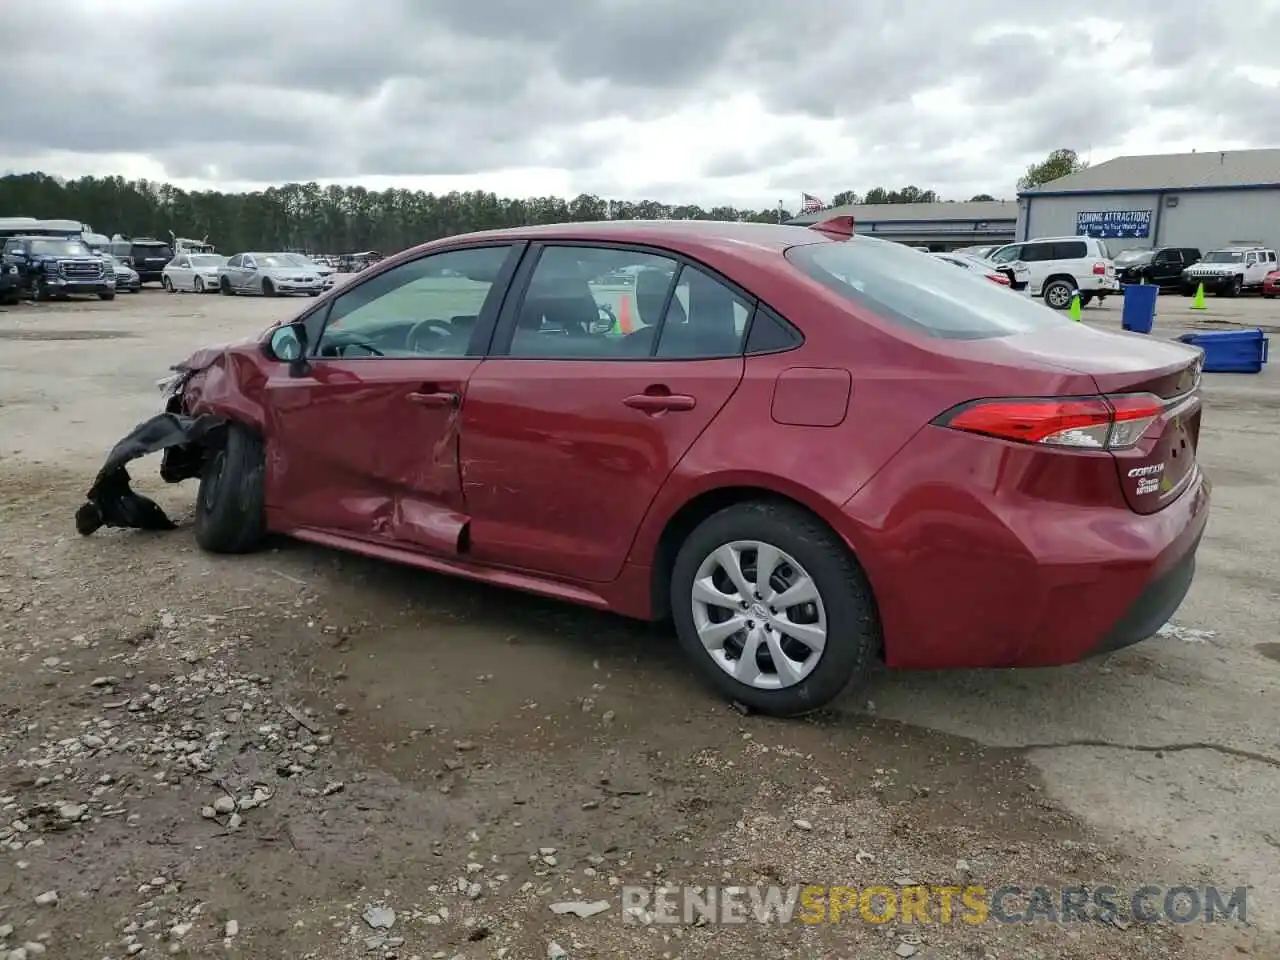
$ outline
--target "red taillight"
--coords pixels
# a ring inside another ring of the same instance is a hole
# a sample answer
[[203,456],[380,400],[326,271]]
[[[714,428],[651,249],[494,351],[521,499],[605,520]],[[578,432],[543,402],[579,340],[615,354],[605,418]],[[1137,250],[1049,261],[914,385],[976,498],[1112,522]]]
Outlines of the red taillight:
[[1164,404],[1159,398],[1148,394],[1028,399],[999,399],[974,401],[952,409],[935,420],[936,424],[953,429],[1011,441],[1082,449],[1115,450],[1133,447],[1163,412]]
[[997,273],[988,274],[988,279],[997,284],[1006,286],[1010,286],[1011,282],[1008,277],[1003,274]]
[[1099,262],[1093,265],[1093,275],[1103,276],[1106,272],[1106,267],[1105,263]]

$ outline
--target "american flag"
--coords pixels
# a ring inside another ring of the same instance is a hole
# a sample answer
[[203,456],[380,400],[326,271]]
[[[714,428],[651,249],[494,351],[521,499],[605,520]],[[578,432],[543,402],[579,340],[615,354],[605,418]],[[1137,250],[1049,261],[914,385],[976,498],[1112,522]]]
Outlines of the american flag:
[[802,193],[802,205],[801,209],[803,214],[815,213],[825,209],[826,205],[824,201],[817,197],[807,193]]

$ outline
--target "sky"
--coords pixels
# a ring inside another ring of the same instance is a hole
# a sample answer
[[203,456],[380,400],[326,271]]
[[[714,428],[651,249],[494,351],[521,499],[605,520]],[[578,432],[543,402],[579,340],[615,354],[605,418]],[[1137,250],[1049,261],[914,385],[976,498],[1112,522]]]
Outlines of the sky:
[[978,0],[287,0],[71,0],[59,5],[57,41],[7,44],[0,79],[0,172],[37,170],[64,176],[117,174],[171,182],[187,189],[243,190],[298,180],[446,190],[486,189],[507,196],[599,194],[611,198],[751,207],[799,206],[801,195],[913,184],[961,201],[981,192],[1012,199],[1018,175],[1053,149],[1068,146],[1096,163],[1118,155],[1280,146],[1280,0],[1046,0],[1009,6]]

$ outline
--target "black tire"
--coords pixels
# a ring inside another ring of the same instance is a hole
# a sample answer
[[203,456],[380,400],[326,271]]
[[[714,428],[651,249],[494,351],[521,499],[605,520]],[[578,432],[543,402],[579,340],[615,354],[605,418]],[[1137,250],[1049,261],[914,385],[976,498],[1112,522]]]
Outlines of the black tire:
[[98,298],[103,301],[114,301],[116,294],[113,292],[104,292],[98,294]]
[[204,282],[202,277],[196,276],[193,281],[193,292],[197,294],[205,294],[205,289]]
[[[726,697],[762,714],[783,717],[799,716],[824,707],[849,687],[864,683],[881,648],[880,626],[870,587],[859,564],[843,544],[823,523],[794,506],[755,500],[729,507],[704,520],[682,544],[673,566],[671,584],[671,610],[680,642],[706,680]],[[704,648],[695,624],[691,593],[701,563],[721,546],[746,539],[768,543],[794,558],[816,585],[827,619],[827,641],[816,665],[798,684],[774,689],[763,689],[740,682],[714,661]]]
[[1233,278],[1225,295],[1229,297],[1237,297],[1241,295],[1243,288],[1243,278],[1238,275]]
[[267,278],[263,278],[261,285],[261,289],[263,297],[275,297],[277,294],[276,290],[272,282]]
[[234,295],[229,279],[224,276],[220,278],[219,285],[219,293],[224,296],[230,296]]
[[42,278],[36,278],[32,284],[32,301],[41,302],[49,300],[51,296],[48,288]]
[[1043,295],[1046,305],[1059,310],[1069,309],[1075,289],[1072,283],[1063,279],[1057,279],[1046,284],[1043,290]]
[[262,441],[245,427],[233,423],[226,428],[223,444],[211,451],[201,472],[194,526],[196,541],[201,548],[213,553],[234,554],[250,552],[260,545],[265,535],[264,495],[265,459]]
[[175,293],[176,289],[172,283],[171,279],[167,276],[162,276],[161,282],[162,286],[166,293]]

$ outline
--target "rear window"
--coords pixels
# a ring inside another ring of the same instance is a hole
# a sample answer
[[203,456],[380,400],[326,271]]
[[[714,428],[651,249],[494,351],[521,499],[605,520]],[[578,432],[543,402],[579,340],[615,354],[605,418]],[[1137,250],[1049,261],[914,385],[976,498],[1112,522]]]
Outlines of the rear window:
[[163,257],[171,259],[173,255],[170,246],[163,244],[151,244],[135,243],[132,247],[132,255],[136,258],[146,258],[150,259],[154,258]]
[[871,238],[856,237],[847,241],[802,245],[788,249],[784,257],[803,273],[859,306],[868,309],[883,319],[933,337],[949,339],[983,339],[1036,331],[1071,323],[1052,309],[1014,293],[974,271],[962,270],[935,257],[924,257],[900,245]]

